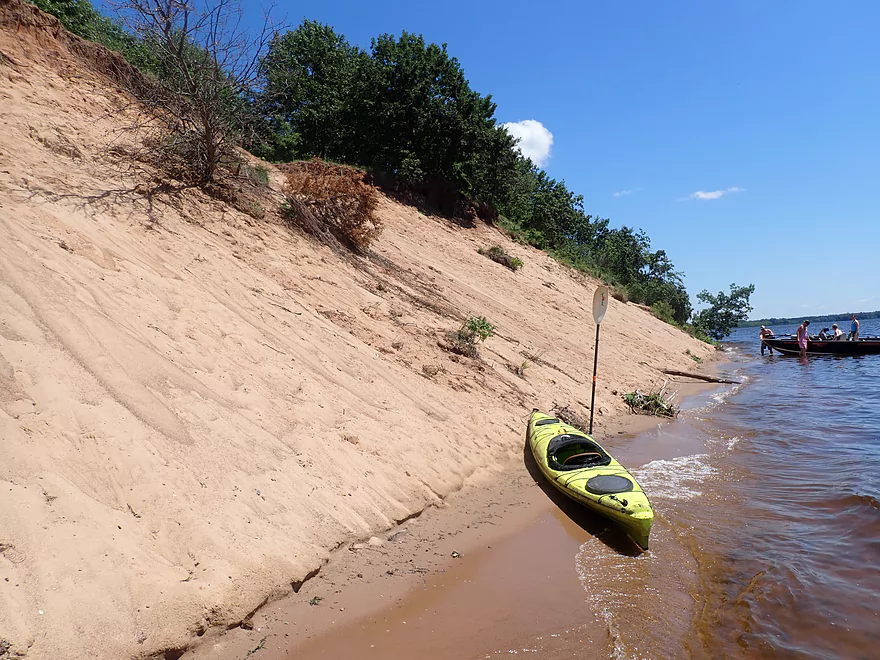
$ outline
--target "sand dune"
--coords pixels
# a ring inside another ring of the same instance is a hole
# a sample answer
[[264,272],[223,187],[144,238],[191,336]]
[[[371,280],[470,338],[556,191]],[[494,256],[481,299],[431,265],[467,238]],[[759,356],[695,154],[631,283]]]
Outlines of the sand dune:
[[[209,626],[233,626],[263,601],[287,593],[344,540],[367,537],[468,484],[491,478],[500,464],[521,452],[525,418],[532,407],[566,404],[586,415],[592,359],[591,301],[595,283],[486,226],[466,229],[385,198],[380,206],[386,230],[375,246],[376,257],[351,264],[287,228],[272,212],[259,221],[194,191],[145,196],[146,175],[128,170],[108,145],[124,145],[125,95],[74,55],[50,19],[38,28],[18,0],[2,0],[0,10],[0,357],[0,656],[39,658],[165,657],[165,651],[190,645]],[[661,367],[694,368],[687,351],[708,358],[714,351],[631,305],[612,301],[604,326],[597,422],[627,413],[618,393],[657,383]],[[480,362],[450,355],[437,342],[468,314],[486,315],[499,331],[485,343]],[[477,247],[499,244],[527,264],[516,274],[476,253]],[[274,171],[266,205],[273,212],[281,175]],[[523,379],[508,367],[531,361]]]

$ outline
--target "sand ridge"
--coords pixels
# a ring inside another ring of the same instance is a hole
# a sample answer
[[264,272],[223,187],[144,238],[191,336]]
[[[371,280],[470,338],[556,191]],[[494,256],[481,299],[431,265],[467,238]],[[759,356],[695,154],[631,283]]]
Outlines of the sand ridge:
[[[163,657],[195,643],[207,629],[234,626],[266,600],[287,594],[341,542],[370,536],[468,484],[486,483],[521,450],[525,418],[532,407],[567,404],[585,414],[592,364],[591,281],[486,226],[467,229],[384,198],[379,209],[386,226],[372,259],[354,265],[291,231],[273,212],[282,176],[273,170],[265,220],[256,220],[195,191],[145,196],[146,175],[128,170],[108,145],[126,145],[119,131],[129,98],[67,49],[55,28],[21,28],[7,19],[22,3],[4,0],[0,32],[0,375],[0,642],[11,657],[46,658]],[[685,350],[708,359],[714,351],[633,306],[612,301],[603,329],[597,422],[627,413],[618,393],[659,381],[658,367],[694,368]],[[486,315],[499,331],[485,343],[482,362],[452,356],[437,344],[469,314]],[[497,243],[527,264],[515,274],[475,252]],[[531,360],[523,379],[510,368]]]

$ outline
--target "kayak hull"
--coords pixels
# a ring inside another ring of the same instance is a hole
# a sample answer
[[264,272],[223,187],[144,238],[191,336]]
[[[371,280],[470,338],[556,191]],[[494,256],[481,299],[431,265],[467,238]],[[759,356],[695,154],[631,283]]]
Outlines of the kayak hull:
[[558,491],[583,506],[615,522],[640,549],[647,550],[654,516],[649,500],[633,476],[617,461],[589,436],[574,427],[536,410],[529,420],[527,436],[531,451],[542,474]]

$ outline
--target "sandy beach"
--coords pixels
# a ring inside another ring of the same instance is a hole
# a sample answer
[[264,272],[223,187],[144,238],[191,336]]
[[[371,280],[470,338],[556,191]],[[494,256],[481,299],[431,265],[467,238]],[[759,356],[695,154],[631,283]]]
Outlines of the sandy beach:
[[[524,466],[523,437],[529,411],[564,406],[587,418],[593,357],[590,303],[597,283],[485,224],[465,228],[383,197],[379,209],[386,229],[368,258],[342,259],[288,227],[277,213],[283,176],[271,166],[263,219],[256,219],[196,190],[170,190],[148,167],[129,168],[129,97],[94,69],[95,50],[85,51],[51,18],[16,0],[0,0],[0,351],[0,647],[12,658],[113,658],[239,657],[255,649],[273,658],[331,628],[345,627],[441,578],[464,584],[468,567],[557,510]],[[604,322],[595,416],[599,438],[624,437],[633,418],[620,395],[662,385],[665,369],[696,371],[715,359],[715,350],[634,306],[613,299]],[[442,349],[443,337],[471,314],[486,316],[498,329],[480,348],[481,359],[464,358]],[[476,252],[497,244],[526,264],[514,274]],[[508,549],[498,566],[513,566],[540,541],[535,535]],[[475,612],[492,606],[465,594]],[[587,531],[568,524],[571,544]]]
[[[246,626],[211,636],[183,658],[245,657],[256,648],[269,660],[334,658],[354,655],[367,658],[409,658],[415,653],[428,660],[444,660],[525,649],[536,638],[544,640],[541,657],[569,658],[574,635],[585,657],[606,658],[612,642],[608,627],[586,600],[573,561],[580,545],[590,538],[599,538],[614,552],[633,557],[638,554],[628,539],[606,520],[570,502],[546,483],[526,448],[506,466],[505,479],[467,486],[440,505],[375,537],[345,544],[331,554],[327,563],[295,593],[266,606]],[[607,447],[624,447],[645,430],[676,423],[633,414],[610,426],[603,440]],[[675,390],[684,398],[717,389],[709,384],[676,383]],[[568,637],[554,651],[553,638]]]

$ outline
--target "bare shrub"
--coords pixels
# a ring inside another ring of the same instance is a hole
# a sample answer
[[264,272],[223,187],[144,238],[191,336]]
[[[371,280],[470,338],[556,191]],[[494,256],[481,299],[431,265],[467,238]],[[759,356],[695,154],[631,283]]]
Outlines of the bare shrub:
[[358,251],[366,249],[381,233],[384,226],[374,212],[379,202],[376,188],[366,182],[364,173],[354,168],[325,162],[316,158],[311,161],[294,163],[287,166],[288,171],[285,192],[287,197],[288,215],[293,222],[320,240],[327,242],[327,233]]
[[239,162],[235,148],[258,124],[248,103],[259,73],[260,59],[269,41],[278,28],[272,25],[267,13],[260,31],[251,36],[242,26],[243,11],[238,0],[208,0],[200,4],[189,0],[110,0],[125,26],[140,39],[151,54],[156,75],[152,85],[143,85],[138,78],[130,89],[138,99],[141,118],[130,128],[160,136],[147,146],[153,150],[155,163],[178,180],[206,187],[214,182],[220,169]]
[[441,373],[445,373],[445,368],[441,365],[436,365],[426,364],[422,366],[422,372],[428,377],[433,377]]
[[234,208],[258,220],[264,219],[266,214],[265,209],[260,203],[253,200],[247,199],[240,195],[238,195],[233,199],[231,203]]
[[441,344],[443,348],[453,353],[476,359],[479,357],[479,351],[472,337],[469,337],[460,331],[450,331],[446,333],[446,337],[447,343]]
[[215,183],[214,175],[218,168],[230,167],[239,163],[237,154],[231,149],[221,148],[222,154],[215,158],[210,178],[205,178],[207,156],[203,136],[193,131],[173,130],[166,132],[161,127],[158,131],[144,136],[139,149],[135,154],[136,159],[148,164],[173,179],[188,185],[210,187]]
[[262,165],[258,165],[254,167],[245,164],[245,173],[251,181],[258,185],[268,186],[270,183],[269,171],[267,167]]

